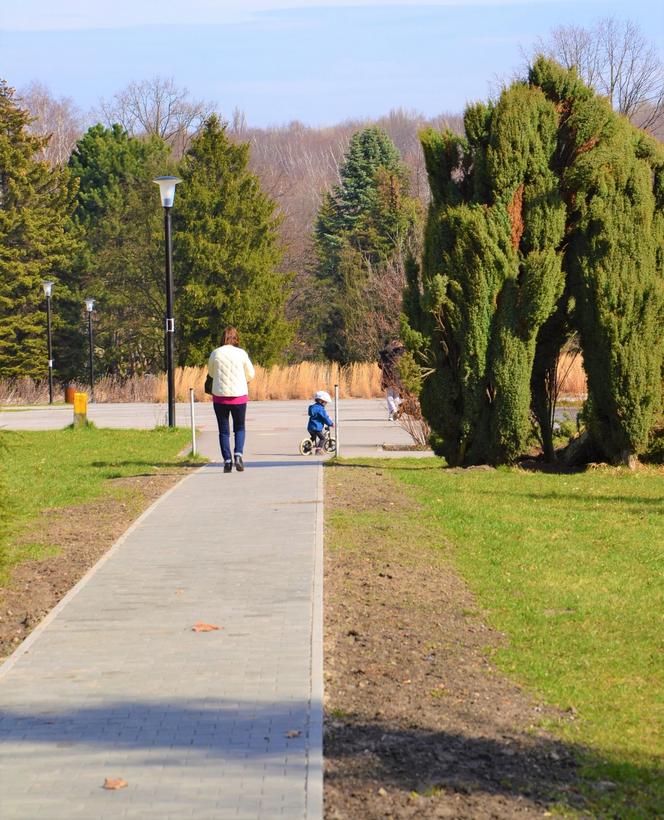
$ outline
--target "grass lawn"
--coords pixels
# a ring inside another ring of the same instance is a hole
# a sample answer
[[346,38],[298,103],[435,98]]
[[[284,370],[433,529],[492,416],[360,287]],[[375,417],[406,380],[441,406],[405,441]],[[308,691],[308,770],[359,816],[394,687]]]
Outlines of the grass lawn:
[[78,431],[68,429],[56,431],[24,432],[1,431],[0,436],[0,459],[3,464],[0,494],[0,585],[7,582],[9,568],[19,560],[41,557],[39,544],[17,548],[12,545],[13,539],[36,521],[42,510],[70,507],[103,495],[120,492],[107,479],[157,472],[160,468],[182,464],[177,455],[190,440],[190,432],[184,429],[169,430],[165,428],[152,431],[99,429],[90,428]]
[[501,669],[574,717],[553,727],[555,732],[579,750],[585,773],[600,784],[589,797],[599,816],[636,817],[660,816],[664,809],[664,469],[643,468],[633,472],[609,468],[568,475],[532,473],[514,469],[456,471],[442,468],[436,459],[361,462],[388,472],[419,502],[420,510],[404,514],[412,517],[412,528],[428,533],[432,548],[443,550],[477,597],[490,623],[507,635],[506,647],[496,651],[492,661]]

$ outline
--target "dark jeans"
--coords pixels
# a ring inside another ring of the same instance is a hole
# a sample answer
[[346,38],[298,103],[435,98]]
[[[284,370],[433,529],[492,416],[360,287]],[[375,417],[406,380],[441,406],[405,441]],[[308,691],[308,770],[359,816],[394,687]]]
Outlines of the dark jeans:
[[214,409],[218,424],[221,451],[224,461],[231,461],[232,457],[230,445],[230,431],[229,416],[232,416],[233,421],[234,443],[234,455],[242,455],[245,441],[245,424],[247,404],[224,404],[214,403]]
[[314,431],[308,430],[312,441],[317,448],[323,448],[325,443],[326,435],[325,430],[319,431]]

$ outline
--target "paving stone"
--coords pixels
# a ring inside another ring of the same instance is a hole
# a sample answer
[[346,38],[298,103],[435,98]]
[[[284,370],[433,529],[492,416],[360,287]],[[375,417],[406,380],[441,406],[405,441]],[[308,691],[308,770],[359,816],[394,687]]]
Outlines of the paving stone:
[[[0,668],[0,748],[2,775],[0,814],[3,820],[81,818],[267,818],[276,816],[318,818],[322,817],[322,730],[313,711],[320,710],[322,670],[311,657],[322,648],[320,612],[312,623],[312,612],[320,603],[320,465],[312,458],[303,470],[301,456],[268,456],[283,447],[283,433],[254,438],[255,450],[247,449],[245,474],[225,476],[215,463],[190,476],[159,502],[63,606]],[[223,626],[218,632],[195,634],[190,628],[197,619]],[[105,777],[126,779],[129,787],[113,793],[102,789]],[[217,436],[204,434],[200,443],[216,458]],[[302,737],[286,741],[284,733],[297,727]],[[301,418],[294,419],[293,438],[297,440]],[[252,458],[265,466],[252,470]]]

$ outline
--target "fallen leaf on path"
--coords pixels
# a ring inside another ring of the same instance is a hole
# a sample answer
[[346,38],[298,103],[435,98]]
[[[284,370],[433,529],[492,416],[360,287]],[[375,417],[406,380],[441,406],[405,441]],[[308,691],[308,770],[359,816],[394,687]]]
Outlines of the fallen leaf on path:
[[125,780],[120,778],[114,779],[110,778],[106,778],[102,787],[107,790],[117,790],[125,788],[128,786],[128,782]]
[[197,621],[192,628],[192,631],[199,632],[205,632],[216,631],[222,629],[218,625],[210,624],[201,621]]
[[298,730],[290,730],[285,733],[286,738],[295,738],[300,736],[302,731]]

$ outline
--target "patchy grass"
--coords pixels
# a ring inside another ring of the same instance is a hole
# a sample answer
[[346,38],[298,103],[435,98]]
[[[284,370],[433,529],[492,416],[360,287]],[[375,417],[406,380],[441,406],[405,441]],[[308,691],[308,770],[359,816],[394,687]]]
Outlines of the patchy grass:
[[636,817],[657,816],[664,805],[664,470],[644,467],[636,471],[608,468],[568,475],[529,473],[516,469],[487,470],[448,470],[435,459],[362,462],[395,477],[420,504],[412,519],[413,531],[425,531],[447,553],[483,607],[490,624],[508,635],[507,645],[491,652],[498,667],[574,717],[549,727],[580,750],[586,773],[598,785],[589,795],[593,808],[602,816]]
[[152,474],[169,467],[182,467],[187,461],[176,456],[189,441],[190,432],[182,429],[150,431],[98,429],[90,428],[77,431],[71,430],[36,432],[1,432],[0,437],[4,465],[3,486],[0,490],[0,521],[4,526],[0,533],[0,584],[6,583],[10,566],[22,561],[45,557],[51,548],[34,543],[18,546],[13,542],[39,518],[43,510],[61,509],[81,504],[106,494],[113,495],[116,491],[109,479]]

